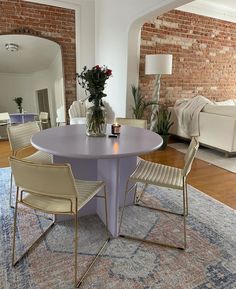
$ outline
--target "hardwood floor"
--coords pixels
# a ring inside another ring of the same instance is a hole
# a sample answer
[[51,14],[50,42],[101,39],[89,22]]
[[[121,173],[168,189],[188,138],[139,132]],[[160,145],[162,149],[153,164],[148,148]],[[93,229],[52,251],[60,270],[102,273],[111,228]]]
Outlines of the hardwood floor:
[[[0,140],[0,168],[9,166],[8,159],[9,156],[11,155],[11,151],[10,147],[9,142],[4,140]],[[24,149],[20,154],[19,152],[18,157],[24,157],[29,155],[35,152],[37,150],[32,147],[31,147]]]
[[0,143],[0,167],[4,167],[9,166],[8,162],[8,158],[10,154],[10,146],[8,141],[1,140]]
[[[195,159],[188,179],[188,183],[194,187],[218,200],[235,209],[236,209],[236,174],[225,170],[197,159]],[[144,159],[168,165],[179,167],[183,167],[183,154],[168,146],[164,151],[158,151],[148,154],[142,156]],[[8,167],[8,158],[10,154],[10,147],[8,141],[0,141],[0,167]],[[33,149],[26,152],[27,154],[34,150]]]

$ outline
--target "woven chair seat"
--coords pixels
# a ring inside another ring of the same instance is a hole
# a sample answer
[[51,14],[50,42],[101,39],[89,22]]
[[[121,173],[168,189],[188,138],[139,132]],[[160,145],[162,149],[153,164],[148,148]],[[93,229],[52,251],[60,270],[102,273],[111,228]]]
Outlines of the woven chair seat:
[[181,189],[183,185],[183,179],[182,170],[178,168],[174,167],[172,167],[148,161],[141,160],[133,174],[130,177],[131,180],[138,182],[148,183],[150,184],[157,185],[165,187],[169,187],[179,189]]
[[[71,202],[68,200],[52,197],[40,195],[36,195],[29,193],[25,193],[22,198],[22,202],[27,205],[43,211],[58,213],[64,212],[66,213],[71,212]],[[79,210],[95,196],[99,190],[101,190],[104,184],[102,181],[92,181],[75,180],[75,184],[77,192],[78,201],[78,205],[77,210]],[[75,211],[75,208],[72,209]]]
[[49,154],[44,152],[43,152],[40,151],[36,152],[27,157],[24,158],[24,160],[25,160],[37,163],[45,164],[52,163],[52,155]]

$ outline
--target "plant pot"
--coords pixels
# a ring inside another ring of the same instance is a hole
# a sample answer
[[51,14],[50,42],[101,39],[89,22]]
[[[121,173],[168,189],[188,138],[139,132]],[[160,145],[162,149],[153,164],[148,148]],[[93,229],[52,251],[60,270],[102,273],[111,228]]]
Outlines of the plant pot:
[[169,139],[170,135],[169,134],[167,135],[159,135],[161,136],[163,140],[163,144],[162,145],[159,149],[160,150],[164,150],[167,146]]

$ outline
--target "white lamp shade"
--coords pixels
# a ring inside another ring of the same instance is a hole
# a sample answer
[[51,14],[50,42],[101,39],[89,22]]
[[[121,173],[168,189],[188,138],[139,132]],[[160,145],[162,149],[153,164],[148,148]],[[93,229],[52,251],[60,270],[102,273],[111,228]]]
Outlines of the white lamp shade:
[[145,60],[145,74],[172,74],[172,55],[170,54],[152,54],[150,55],[146,55]]

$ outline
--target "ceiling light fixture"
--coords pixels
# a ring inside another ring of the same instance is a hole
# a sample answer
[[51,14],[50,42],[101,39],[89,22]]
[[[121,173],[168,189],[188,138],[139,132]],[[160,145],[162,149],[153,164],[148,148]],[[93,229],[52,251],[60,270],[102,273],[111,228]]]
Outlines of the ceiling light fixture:
[[12,43],[9,43],[5,44],[6,51],[7,50],[13,52],[18,51],[19,47],[19,45]]

